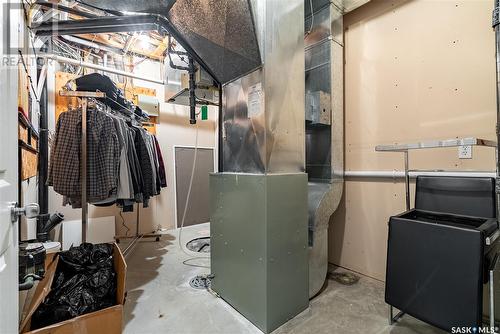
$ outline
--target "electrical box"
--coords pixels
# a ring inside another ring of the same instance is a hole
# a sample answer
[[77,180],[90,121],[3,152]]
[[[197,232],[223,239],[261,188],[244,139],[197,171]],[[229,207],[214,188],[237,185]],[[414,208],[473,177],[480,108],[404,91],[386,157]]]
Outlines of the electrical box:
[[331,95],[323,91],[318,91],[314,92],[308,92],[306,95],[306,112],[305,119],[311,123],[327,125],[331,125]]
[[[179,75],[174,73],[169,80],[166,86],[165,95],[165,102],[179,105],[190,106],[189,95],[189,75],[187,72],[183,72]],[[195,75],[196,88],[195,92],[197,99],[202,100],[201,102],[209,105],[213,105],[217,106],[219,103],[219,89],[215,86],[212,78],[208,73],[203,70],[198,70]],[[176,81],[177,78],[180,81]]]
[[148,115],[153,116],[159,116],[159,102],[157,98],[152,96],[142,95],[138,95],[137,99],[139,108],[148,113]]
[[463,145],[458,147],[458,153],[459,159],[472,159],[472,146],[470,145]]
[[[195,82],[197,87],[204,88],[215,87],[214,82],[211,76],[205,71],[201,69],[200,69],[196,71],[195,76]],[[181,84],[182,88],[189,88],[189,73],[185,72],[181,72]]]

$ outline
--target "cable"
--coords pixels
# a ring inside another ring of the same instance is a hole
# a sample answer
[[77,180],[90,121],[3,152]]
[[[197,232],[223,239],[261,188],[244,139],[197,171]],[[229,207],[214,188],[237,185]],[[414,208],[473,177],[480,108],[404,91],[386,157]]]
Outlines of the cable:
[[203,268],[211,268],[208,266],[193,264],[187,263],[196,259],[208,259],[211,257],[200,257],[202,256],[193,257],[184,247],[182,241],[182,233],[185,221],[187,210],[189,204],[191,193],[194,176],[196,166],[198,149],[198,136],[199,132],[198,121],[196,124],[195,145],[195,149],[190,179],[188,190],[186,197],[186,202],[182,216],[181,225],[179,230],[178,241],[179,246],[183,253],[184,253],[192,258],[187,259],[182,262],[184,265]]
[[122,212],[120,209],[119,214],[119,215],[122,221],[121,223],[123,227],[127,230],[125,234],[126,238],[127,237],[129,232],[130,232],[130,229],[125,223],[124,217],[122,216]]

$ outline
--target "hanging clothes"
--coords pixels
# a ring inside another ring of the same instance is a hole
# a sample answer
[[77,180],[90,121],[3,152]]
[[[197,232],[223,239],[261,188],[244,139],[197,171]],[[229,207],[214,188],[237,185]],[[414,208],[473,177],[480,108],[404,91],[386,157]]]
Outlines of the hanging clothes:
[[143,184],[142,190],[143,198],[143,207],[148,207],[149,198],[155,195],[155,190],[153,182],[154,180],[154,175],[152,159],[148,149],[147,142],[145,138],[144,129],[133,126],[131,128],[135,133],[134,139],[134,143],[140,166],[142,172]]
[[128,153],[129,139],[127,132],[127,127],[124,120],[117,117],[113,117],[114,124],[117,131],[120,147],[120,163],[118,183],[117,199],[129,199],[133,198],[133,189],[131,172],[127,157]]
[[[143,128],[137,125],[136,114],[127,107],[128,103],[113,104],[108,101],[104,104],[95,100],[95,107],[89,106],[87,116],[87,202],[99,206],[117,205],[125,212],[134,211],[134,203],[143,203],[143,207],[148,207],[150,198],[160,194],[161,188],[166,187],[165,165],[157,139]],[[81,110],[63,112],[58,120],[49,162],[49,175],[47,184],[53,187],[55,191],[63,196],[63,205],[71,204],[75,208],[81,207],[81,138]],[[98,90],[104,91],[114,98],[116,90],[109,80],[100,81],[101,75],[88,75],[82,80],[77,79],[78,90]]]
[[[117,173],[119,169],[119,163],[120,152],[118,139],[113,120],[100,111],[89,108],[87,112],[87,196],[89,203],[105,200],[117,193],[118,183]],[[63,112],[57,121],[55,137],[51,154],[49,173],[47,183],[54,187],[55,191],[67,197],[68,201],[75,207],[81,207],[81,142],[82,138],[81,127],[81,110]]]
[[154,142],[158,157],[159,167],[159,172],[160,184],[161,188],[163,188],[167,187],[167,182],[166,178],[165,165],[163,160],[162,153],[157,138],[154,134],[153,136]]

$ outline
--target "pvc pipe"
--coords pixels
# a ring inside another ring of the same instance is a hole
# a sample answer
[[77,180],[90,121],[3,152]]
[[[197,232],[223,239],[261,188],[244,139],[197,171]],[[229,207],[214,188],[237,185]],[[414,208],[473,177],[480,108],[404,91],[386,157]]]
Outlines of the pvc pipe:
[[[415,178],[418,176],[444,176],[467,177],[495,177],[497,173],[493,172],[481,172],[475,171],[471,172],[461,171],[453,172],[455,171],[409,171],[410,178]],[[406,177],[404,171],[392,170],[394,171],[344,171],[344,177],[365,178],[402,178]]]
[[118,53],[120,50],[117,48],[113,48],[102,45],[83,39],[79,38],[69,35],[63,35],[61,36],[64,40],[93,48],[99,50],[101,50],[109,52]]
[[132,78],[162,85],[166,84],[163,81],[149,78],[133,74],[134,73],[119,70],[103,66],[77,60],[56,55],[43,54],[39,56],[46,58],[54,60],[59,62],[71,64],[101,71]]

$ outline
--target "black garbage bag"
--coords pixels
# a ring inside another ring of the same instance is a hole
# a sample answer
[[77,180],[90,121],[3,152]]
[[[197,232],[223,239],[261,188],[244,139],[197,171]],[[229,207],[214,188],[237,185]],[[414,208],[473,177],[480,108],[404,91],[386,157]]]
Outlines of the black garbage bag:
[[116,273],[113,266],[113,246],[109,244],[96,244],[85,243],[78,247],[72,247],[67,251],[59,253],[59,260],[51,290],[45,300],[34,313],[31,326],[32,330],[41,328],[85,314],[97,311],[112,306],[116,304]]

